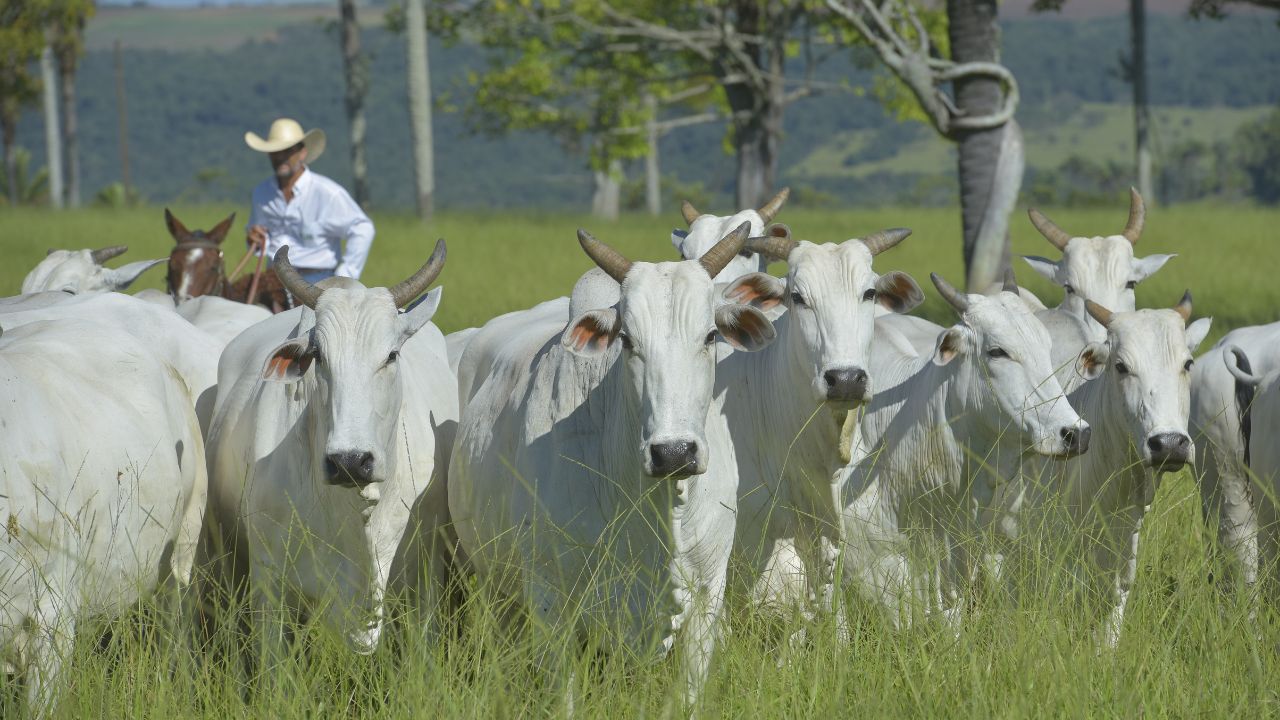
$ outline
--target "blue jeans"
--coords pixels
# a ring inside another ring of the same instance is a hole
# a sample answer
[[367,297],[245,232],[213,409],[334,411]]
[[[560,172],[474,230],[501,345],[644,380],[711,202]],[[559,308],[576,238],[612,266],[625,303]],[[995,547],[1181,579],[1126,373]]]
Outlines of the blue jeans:
[[324,270],[300,271],[300,274],[303,279],[312,284],[315,284],[324,279],[334,276],[334,270],[332,269]]

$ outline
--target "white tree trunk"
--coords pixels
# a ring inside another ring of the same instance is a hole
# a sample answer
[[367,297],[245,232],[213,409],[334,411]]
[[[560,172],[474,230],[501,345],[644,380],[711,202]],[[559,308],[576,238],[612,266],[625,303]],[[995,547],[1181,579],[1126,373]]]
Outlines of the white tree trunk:
[[661,213],[659,146],[660,134],[657,129],[657,103],[655,95],[650,94],[645,96],[645,102],[649,117],[647,129],[648,152],[645,160],[646,182],[646,207],[649,214],[655,216]]
[[1151,204],[1156,200],[1152,183],[1152,158],[1149,139],[1149,110],[1145,55],[1145,0],[1130,0],[1131,49],[1130,70],[1133,93],[1135,128],[1135,153],[1137,184],[1137,189],[1147,203]]
[[433,138],[428,46],[423,0],[406,0],[406,11],[407,93],[410,113],[416,189],[416,207],[419,218],[425,220],[433,213],[434,204]]
[[592,205],[592,212],[593,216],[609,220],[617,220],[619,216],[620,195],[622,172],[620,160],[612,160],[607,171],[594,170],[595,188]]
[[61,135],[59,126],[57,74],[51,45],[47,41],[40,57],[40,65],[43,88],[43,101],[48,177],[48,188],[51,207],[61,209],[63,205],[63,181],[62,172],[63,164],[61,150]]

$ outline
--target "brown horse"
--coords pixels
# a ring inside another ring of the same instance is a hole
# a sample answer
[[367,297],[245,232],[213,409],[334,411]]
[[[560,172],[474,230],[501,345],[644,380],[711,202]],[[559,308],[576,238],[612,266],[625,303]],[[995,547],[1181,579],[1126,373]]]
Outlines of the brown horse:
[[[214,295],[240,302],[251,302],[248,298],[252,281],[252,274],[247,274],[232,283],[226,276],[222,244],[235,218],[234,212],[208,232],[200,230],[190,231],[166,208],[165,219],[168,229],[176,244],[170,255],[167,276],[167,291],[177,304],[200,295]],[[263,272],[260,278],[254,303],[277,313],[294,307],[293,299],[273,272]]]

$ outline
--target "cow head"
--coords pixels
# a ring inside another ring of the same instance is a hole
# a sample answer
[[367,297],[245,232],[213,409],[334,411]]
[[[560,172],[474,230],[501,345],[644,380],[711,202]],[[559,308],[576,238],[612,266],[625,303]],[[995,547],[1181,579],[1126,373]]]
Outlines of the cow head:
[[[681,209],[682,215],[689,227],[688,231],[672,230],[671,242],[684,259],[692,260],[700,258],[727,234],[744,222],[750,223],[749,237],[760,236],[766,226],[771,222],[789,197],[790,188],[783,188],[776,196],[758,210],[747,209],[729,217],[723,217],[700,213],[689,201],[683,201]],[[712,279],[716,282],[727,282],[744,274],[765,269],[762,258],[754,252],[744,248]]]
[[183,223],[166,208],[165,213],[166,225],[176,244],[169,257],[166,283],[168,291],[178,304],[203,295],[218,294],[225,279],[224,274],[222,244],[235,218],[234,212],[208,232],[201,230],[189,231]]
[[597,358],[618,345],[624,367],[626,386],[640,417],[640,449],[643,471],[651,477],[686,477],[707,472],[708,452],[705,427],[713,386],[717,338],[747,352],[763,348],[776,334],[769,319],[757,309],[741,305],[716,305],[712,279],[741,251],[750,226],[744,221],[697,260],[658,263],[632,262],[580,229],[579,243],[598,266],[622,285],[617,306],[584,312],[571,320],[562,337],[562,346],[580,356]]
[[1092,343],[1081,352],[1079,363],[1085,376],[1105,375],[1103,381],[1121,402],[1123,419],[1111,417],[1109,421],[1123,423],[1144,464],[1160,472],[1178,470],[1193,458],[1193,445],[1188,433],[1190,393],[1189,385],[1194,351],[1208,333],[1212,319],[1202,318],[1188,325],[1192,305],[1189,290],[1173,309],[1147,309],[1130,312],[1113,312],[1092,301],[1086,301],[1086,308],[1092,318],[1107,330],[1105,343]]
[[1138,283],[1160,269],[1173,255],[1161,254],[1138,258],[1134,254],[1134,249],[1144,226],[1145,208],[1142,197],[1132,188],[1129,219],[1122,234],[1103,237],[1072,237],[1036,209],[1028,210],[1031,221],[1040,233],[1064,254],[1057,262],[1042,257],[1027,256],[1023,259],[1040,274],[1063,287],[1065,294],[1062,307],[1089,326],[1091,339],[1100,341],[1106,337],[1105,330],[1092,319],[1085,310],[1084,302],[1086,298],[1117,311],[1131,311],[1135,309],[1134,289]]
[[[941,367],[954,362],[966,362],[973,371],[967,375],[968,386],[963,390],[978,422],[987,423],[994,438],[1003,438],[1012,430],[1037,454],[1058,457],[1075,455],[1085,452],[1089,446],[1090,429],[1066,400],[1059,382],[1054,375],[1050,354],[1051,339],[1048,332],[1022,299],[1010,271],[1001,293],[991,296],[961,293],[935,273],[930,276],[940,293],[960,315],[961,322],[939,334],[932,361]],[[988,399],[993,399],[996,407],[992,408]]]
[[394,471],[394,437],[402,400],[402,382],[399,372],[399,355],[404,344],[431,319],[439,305],[441,289],[430,291],[424,300],[405,313],[397,311],[424,291],[442,270],[446,253],[445,241],[439,240],[429,260],[413,276],[391,288],[367,288],[352,280],[336,277],[312,286],[289,264],[287,246],[279,248],[272,267],[296,299],[314,311],[314,324],[306,333],[279,346],[269,357],[262,376],[269,381],[294,382],[314,372],[318,406],[327,414],[327,432],[322,443],[328,483],[361,488],[387,479]]
[[112,246],[95,250],[50,250],[45,258],[24,279],[21,288],[23,294],[46,291],[63,292],[73,295],[100,292],[122,291],[127,288],[146,270],[164,261],[160,259],[133,262],[118,268],[106,268],[103,263],[126,252],[128,246]]
[[725,289],[725,298],[765,310],[782,304],[788,308],[787,330],[794,328],[794,338],[802,348],[799,353],[807,362],[814,399],[847,409],[870,400],[872,385],[867,373],[874,322],[874,305],[878,303],[893,312],[906,312],[924,300],[920,288],[909,275],[896,271],[878,276],[871,267],[874,256],[898,244],[912,232],[906,228],[896,228],[840,243],[817,244],[793,240],[786,225],[770,225],[765,237],[749,239],[746,247],[771,259],[785,260],[789,267],[785,281],[764,273],[754,273],[738,278]]

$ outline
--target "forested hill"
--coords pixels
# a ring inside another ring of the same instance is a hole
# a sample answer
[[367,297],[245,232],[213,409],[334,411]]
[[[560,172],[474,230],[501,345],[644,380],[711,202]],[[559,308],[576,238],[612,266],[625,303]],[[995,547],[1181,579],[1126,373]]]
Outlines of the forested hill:
[[[145,199],[156,202],[247,198],[250,187],[268,173],[263,159],[243,146],[244,131],[264,132],[272,117],[288,115],[329,132],[329,149],[315,168],[346,184],[349,180],[342,75],[336,32],[323,21],[286,24],[267,37],[224,50],[198,49],[124,49],[133,179]],[[1030,165],[1054,168],[1065,157],[1096,152],[1123,160],[1124,128],[1107,120],[1128,101],[1129,91],[1119,74],[1119,56],[1126,49],[1127,23],[1123,17],[1078,20],[1038,17],[1004,23],[1004,58],[1019,80]],[[1225,138],[1239,124],[1280,103],[1280,31],[1273,18],[1254,16],[1199,22],[1158,15],[1149,19],[1151,99],[1154,105],[1189,108],[1156,132],[1168,148],[1187,138],[1209,143]],[[584,160],[545,135],[528,132],[497,138],[473,134],[462,109],[469,99],[468,72],[484,68],[485,57],[477,47],[432,41],[431,70],[436,99],[435,136],[438,205],[442,207],[585,207],[591,190]],[[810,197],[832,196],[857,203],[898,199],[932,175],[946,176],[954,170],[945,150],[929,150],[929,131],[918,123],[897,123],[868,94],[832,93],[798,102],[787,110],[781,180],[808,188]],[[362,42],[370,57],[371,88],[368,99],[368,161],[375,206],[408,206],[412,192],[402,39],[377,25],[369,8]],[[78,79],[82,161],[86,197],[119,178],[116,109],[111,51],[90,50]],[[724,126],[706,125],[677,131],[664,138],[660,151],[664,177],[682,192],[698,192],[727,202],[734,162],[725,152]],[[875,64],[847,53],[824,64],[817,75],[869,88]],[[36,107],[25,113],[18,140],[43,165],[42,123]],[[138,22],[168,23],[185,11],[138,10]],[[110,46],[90,25],[90,47]],[[224,25],[209,24],[209,33],[230,32]],[[187,26],[186,36],[198,35],[200,26]],[[226,11],[250,14],[260,10],[244,8]]]

